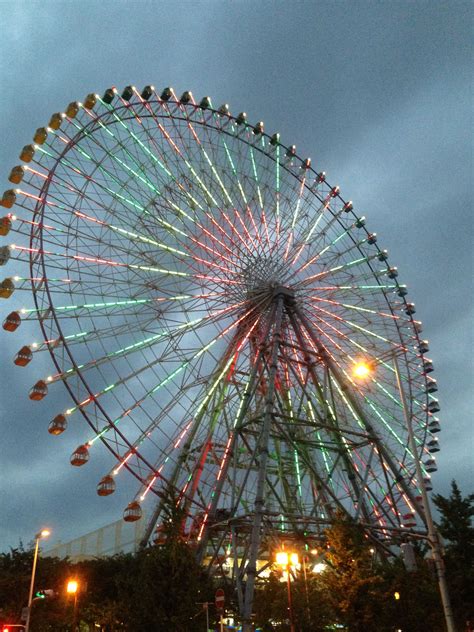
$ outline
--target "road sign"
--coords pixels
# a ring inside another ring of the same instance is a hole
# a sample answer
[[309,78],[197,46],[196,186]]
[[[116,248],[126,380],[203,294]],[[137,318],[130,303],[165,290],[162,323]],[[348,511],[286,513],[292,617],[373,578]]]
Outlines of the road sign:
[[223,589],[220,588],[216,590],[215,597],[215,605],[217,610],[223,610],[224,608],[225,598],[225,594]]

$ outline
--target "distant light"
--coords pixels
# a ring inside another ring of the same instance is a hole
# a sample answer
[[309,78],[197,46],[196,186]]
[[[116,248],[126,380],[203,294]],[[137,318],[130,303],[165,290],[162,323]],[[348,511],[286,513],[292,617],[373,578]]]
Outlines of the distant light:
[[40,537],[48,537],[50,534],[50,530],[46,529],[43,529],[40,533]]
[[394,594],[394,599],[396,600],[400,600],[400,594],[397,590]]
[[285,551],[281,551],[276,553],[276,561],[278,565],[283,566],[287,566],[288,564],[288,555]]
[[370,373],[371,369],[368,364],[364,363],[358,363],[354,368],[353,372],[355,377],[359,378],[363,378],[367,377]]
[[78,582],[75,580],[69,580],[67,584],[67,593],[71,594],[75,594],[77,592],[78,588]]
[[313,568],[313,572],[318,574],[323,572],[327,567],[328,566],[324,563],[321,562],[316,564],[315,565]]

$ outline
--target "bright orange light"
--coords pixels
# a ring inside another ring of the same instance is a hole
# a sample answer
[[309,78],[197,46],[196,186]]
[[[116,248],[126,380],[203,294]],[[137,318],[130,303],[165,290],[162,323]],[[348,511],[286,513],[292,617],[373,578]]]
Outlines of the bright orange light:
[[44,529],[40,532],[40,536],[43,537],[48,537],[50,535],[50,531],[48,529]]
[[368,364],[361,362],[356,365],[353,372],[355,377],[359,378],[363,378],[367,377],[370,373],[371,372],[371,368]]
[[294,552],[290,553],[284,551],[280,551],[276,553],[276,563],[283,568],[287,568],[290,566],[295,567],[299,565],[299,559],[298,554]]
[[394,598],[395,600],[399,600],[400,598],[400,594],[398,591],[394,593]]
[[69,580],[67,584],[67,593],[71,594],[75,594],[77,592],[78,588],[78,582],[75,580]]
[[294,566],[298,566],[299,562],[298,554],[296,553],[291,553],[290,556],[291,565]]

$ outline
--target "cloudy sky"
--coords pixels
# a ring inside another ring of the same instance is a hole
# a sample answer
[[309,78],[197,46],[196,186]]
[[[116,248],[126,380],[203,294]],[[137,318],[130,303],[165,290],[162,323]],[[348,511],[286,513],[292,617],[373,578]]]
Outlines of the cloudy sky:
[[[0,41],[0,174],[2,189],[11,188],[6,177],[36,128],[47,123],[51,114],[92,91],[102,92],[110,86],[153,84],[158,87],[173,86],[179,94],[189,88],[197,98],[210,94],[214,104],[229,103],[233,114],[245,110],[250,121],[264,120],[266,132],[279,131],[285,144],[296,144],[300,156],[311,156],[316,170],[323,170],[368,219],[368,226],[378,233],[380,246],[388,249],[417,306],[436,367],[443,426],[438,472],[434,476],[435,491],[448,494],[450,480],[456,477],[464,493],[472,492],[473,410],[472,322],[473,312],[472,201],[472,3],[427,1],[262,1],[69,1],[0,1],[1,36]],[[0,338],[0,550],[30,540],[38,528],[48,523],[54,531],[54,540],[67,540],[119,518],[132,490],[125,487],[107,499],[98,499],[94,488],[105,468],[97,462],[80,469],[69,466],[69,454],[84,435],[77,426],[60,439],[51,438],[46,430],[52,408],[56,412],[68,407],[67,395],[55,389],[55,401],[34,405],[26,395],[39,370],[19,375],[10,358],[28,339],[1,333]],[[1,304],[1,320],[12,306]]]

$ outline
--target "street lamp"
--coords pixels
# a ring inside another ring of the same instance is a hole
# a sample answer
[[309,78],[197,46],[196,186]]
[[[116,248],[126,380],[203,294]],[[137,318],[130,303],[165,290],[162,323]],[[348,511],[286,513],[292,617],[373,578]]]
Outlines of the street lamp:
[[32,570],[28,602],[27,611],[27,617],[25,627],[25,632],[29,632],[30,619],[31,615],[31,611],[33,598],[34,584],[37,561],[38,556],[39,544],[40,539],[48,537],[50,535],[50,531],[48,529],[44,529],[35,535],[35,547]]
[[299,563],[298,554],[296,553],[289,553],[285,551],[279,551],[276,555],[276,563],[283,569],[281,570],[286,570],[287,576],[288,604],[289,615],[290,621],[290,632],[295,632],[293,613],[291,590],[290,570],[290,566],[296,567]]
[[76,632],[77,626],[77,597],[79,586],[78,580],[69,580],[67,584],[66,589],[67,593],[74,596],[74,602],[73,619],[72,632]]
[[[393,363],[399,394],[407,431],[409,447],[413,455],[416,475],[422,498],[422,510],[415,501],[415,508],[426,526],[428,533],[428,541],[431,546],[436,566],[437,576],[444,616],[448,632],[455,632],[454,620],[446,581],[444,563],[438,533],[432,518],[430,504],[425,484],[412,422],[412,417],[405,394],[396,352],[392,352],[391,356]],[[373,365],[363,362],[357,364],[354,368],[354,376],[363,379],[368,377],[373,369]]]
[[371,372],[372,368],[368,363],[364,362],[360,362],[355,365],[353,372],[354,376],[360,379],[363,379],[368,377]]

